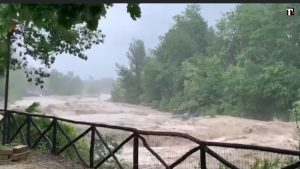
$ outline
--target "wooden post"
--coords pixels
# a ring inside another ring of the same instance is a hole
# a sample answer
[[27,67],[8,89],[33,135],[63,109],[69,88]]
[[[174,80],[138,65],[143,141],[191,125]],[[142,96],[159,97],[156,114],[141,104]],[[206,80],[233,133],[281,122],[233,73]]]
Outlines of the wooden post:
[[2,144],[5,145],[6,143],[6,132],[7,134],[6,130],[7,124],[6,123],[7,119],[6,121],[6,114],[4,110],[3,119],[3,124],[2,139]]
[[11,37],[13,33],[13,31],[11,31],[7,33],[7,50],[6,71],[5,88],[4,108],[3,131],[3,136],[2,141],[3,145],[7,143],[5,142],[10,138],[7,138],[7,133],[11,131],[7,131],[7,130],[9,127],[7,123],[7,117],[8,111],[7,113],[8,99],[9,81],[9,72],[10,66],[11,48]]
[[26,141],[29,148],[31,148],[31,115],[27,115],[27,119],[25,120],[27,120],[26,133]]
[[94,151],[95,147],[94,149],[95,143],[95,135],[96,127],[93,125],[91,129],[91,134],[90,149],[90,168],[94,168]]
[[133,141],[133,169],[138,169],[139,167],[139,162],[138,158],[139,154],[139,141],[138,136],[136,133],[133,139],[134,143]]
[[7,131],[6,136],[7,134],[6,139],[6,144],[10,144],[11,132],[10,128],[11,128],[10,124],[11,126],[11,116],[10,118],[11,114],[7,113],[6,112],[7,120],[6,118],[7,122],[7,125],[6,123],[7,127]]
[[56,153],[57,145],[57,138],[56,140],[57,136],[57,119],[55,118],[53,118],[53,122],[52,135],[52,153],[55,154]]
[[202,144],[204,145],[201,145],[200,150],[200,163],[201,169],[207,169],[206,162],[206,145]]

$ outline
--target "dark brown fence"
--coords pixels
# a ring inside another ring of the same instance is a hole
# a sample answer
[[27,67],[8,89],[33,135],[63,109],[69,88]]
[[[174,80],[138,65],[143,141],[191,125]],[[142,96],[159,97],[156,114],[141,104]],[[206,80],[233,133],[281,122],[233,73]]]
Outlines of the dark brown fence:
[[[250,145],[224,143],[216,142],[203,141],[184,133],[172,132],[162,132],[138,130],[134,128],[103,124],[71,120],[52,116],[11,111],[7,111],[1,121],[0,129],[2,134],[3,143],[10,143],[15,142],[18,138],[31,148],[35,148],[40,144],[47,146],[55,156],[72,149],[83,166],[91,168],[101,168],[105,169],[114,168],[126,169],[128,168],[139,169],[137,168],[146,169],[150,168],[157,169],[161,168],[170,169],[203,169],[212,168],[221,169],[225,168],[238,169],[251,168],[251,166],[259,165],[261,161],[266,166],[275,163],[279,168],[288,169],[299,168],[300,164],[300,151]],[[78,127],[82,130],[76,137],[71,137],[64,129],[63,125],[69,123]],[[88,155],[86,156],[82,155],[82,150],[78,150],[78,142],[83,139],[89,142],[89,146],[86,150]],[[63,137],[66,141],[64,145],[58,144],[58,136]],[[42,125],[37,121],[42,119],[46,119],[50,122]],[[114,165],[107,165],[107,163],[114,163]],[[33,138],[32,132],[36,133]]]

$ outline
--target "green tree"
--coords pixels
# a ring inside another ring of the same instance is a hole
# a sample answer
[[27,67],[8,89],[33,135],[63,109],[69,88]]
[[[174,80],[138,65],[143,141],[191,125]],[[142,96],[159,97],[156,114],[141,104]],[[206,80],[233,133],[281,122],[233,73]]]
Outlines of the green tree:
[[125,98],[124,98],[126,102],[133,103],[139,103],[141,98],[142,92],[142,86],[141,82],[142,78],[142,73],[145,62],[146,54],[144,44],[144,42],[140,40],[134,40],[130,45],[129,50],[127,53],[127,57],[129,61],[129,68],[126,67],[122,65],[115,65],[117,66],[117,70],[119,77],[121,88],[123,88],[125,92],[124,94]]
[[117,81],[117,82],[113,84],[113,89],[111,91],[111,97],[112,101],[117,102],[127,102],[125,98],[124,92],[125,93],[124,89],[121,87],[120,82],[121,81]]
[[[0,4],[0,45],[2,46],[0,50],[0,73],[3,74],[5,61],[8,52],[7,43],[12,43],[13,53],[16,53],[20,56],[16,58],[12,58],[11,65],[13,69],[24,68],[28,81],[34,80],[36,85],[43,83],[42,77],[49,77],[41,68],[32,70],[27,68],[28,64],[27,56],[39,61],[45,66],[49,68],[55,61],[55,56],[62,53],[68,53],[77,56],[82,59],[87,59],[87,56],[82,52],[87,49],[90,49],[93,44],[98,44],[103,42],[104,35],[97,29],[99,20],[106,15],[106,10],[113,5],[111,4]],[[128,4],[127,11],[134,20],[139,17],[141,14],[138,4]],[[11,42],[7,39],[10,32],[12,37]],[[34,77],[33,74],[39,75]]]
[[[247,5],[243,4],[238,7],[235,12],[229,14],[226,19],[219,24],[220,31],[223,39],[227,38],[227,42],[231,44],[235,43],[234,61],[225,74],[225,78],[224,89],[227,102],[241,113],[251,117],[263,119],[269,119],[275,116],[285,118],[289,117],[288,110],[292,108],[292,104],[298,97],[297,91],[300,85],[297,75],[299,71],[299,59],[298,55],[300,51],[299,45],[299,33],[295,31],[300,25],[300,21],[294,21],[282,14],[282,10],[287,5],[281,4],[263,4]],[[230,44],[227,48],[227,53],[232,54]]]
[[183,69],[185,77],[184,86],[184,94],[185,100],[180,105],[180,110],[187,110],[191,113],[202,113],[209,109],[213,108],[213,106],[220,105],[222,97],[223,92],[222,91],[222,78],[223,68],[220,63],[220,58],[216,57],[208,58],[199,57],[195,57],[188,60],[183,64]]
[[[150,103],[154,106],[165,110],[201,114],[213,113],[235,115],[266,120],[274,118],[289,119],[291,110],[295,101],[299,100],[300,84],[299,74],[300,69],[299,46],[300,42],[299,33],[300,21],[285,15],[285,10],[290,4],[242,4],[237,6],[235,10],[224,15],[215,28],[209,28],[200,14],[200,8],[197,4],[188,6],[183,13],[174,17],[175,24],[161,39],[159,44],[145,61],[142,73],[141,94],[136,92],[134,84],[134,74],[127,67],[120,67],[120,83],[117,87],[120,97],[127,97],[132,99],[139,98],[144,102]],[[139,103],[136,99],[133,103]]]
[[[200,14],[201,11],[199,5],[189,5],[182,14],[174,16],[175,24],[162,38],[158,46],[153,53],[154,57],[150,61],[148,66],[145,66],[144,78],[146,82],[145,81],[144,87],[146,92],[144,98],[152,98],[159,99],[161,109],[172,110],[175,105],[180,105],[182,94],[184,87],[184,82],[185,76],[183,72],[182,63],[190,58],[198,56],[207,56],[208,52],[208,47],[212,38],[214,37],[212,30],[209,30],[206,22]],[[153,96],[153,92],[158,96]],[[154,79],[152,82],[150,77]]]
[[152,102],[156,103],[155,107],[159,105],[156,104],[163,98],[161,98],[161,94],[163,91],[164,87],[162,84],[163,76],[162,71],[163,73],[163,65],[159,62],[153,57],[148,57],[147,60],[143,70],[144,74],[142,81],[143,93],[143,101],[146,102],[150,103]]

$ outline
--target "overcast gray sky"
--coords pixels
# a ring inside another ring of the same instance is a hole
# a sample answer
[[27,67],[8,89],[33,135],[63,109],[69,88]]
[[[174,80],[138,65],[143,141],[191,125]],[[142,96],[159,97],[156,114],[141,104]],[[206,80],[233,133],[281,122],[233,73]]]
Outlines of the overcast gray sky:
[[[164,35],[171,27],[174,23],[173,16],[174,16],[180,13],[184,10],[187,4],[141,4],[142,17],[136,21],[132,20],[126,10],[126,4],[115,4],[108,12],[106,18],[101,20],[99,24],[99,27],[106,36],[103,44],[96,45],[86,52],[88,59],[87,61],[82,60],[69,55],[62,55],[58,56],[53,66],[56,70],[63,72],[73,71],[76,74],[85,79],[91,76],[95,78],[110,77],[117,78],[115,63],[128,65],[126,55],[129,45],[133,39],[139,39],[143,40],[147,49],[155,47],[159,41],[158,37]],[[233,10],[236,4],[200,4],[202,11],[202,15],[207,21],[209,26],[214,26],[219,19],[221,18],[222,14],[228,11]]]

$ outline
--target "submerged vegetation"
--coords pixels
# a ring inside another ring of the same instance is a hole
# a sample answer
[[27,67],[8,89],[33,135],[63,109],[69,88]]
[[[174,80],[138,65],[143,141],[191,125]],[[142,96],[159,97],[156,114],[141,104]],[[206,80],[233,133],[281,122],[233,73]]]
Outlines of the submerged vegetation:
[[201,15],[200,5],[190,5],[180,14],[174,17],[175,23],[171,29],[162,37],[158,46],[149,53],[145,54],[145,48],[142,40],[135,41],[131,44],[127,55],[130,67],[118,66],[117,70],[119,77],[112,95],[113,101],[143,104],[147,104],[159,109],[181,113],[188,113],[193,115],[220,114],[239,116],[265,120],[276,118],[286,120],[290,118],[293,107],[293,103],[299,100],[300,82],[299,75],[300,71],[299,48],[300,39],[298,29],[300,25],[300,21],[286,15],[286,4],[241,4],[233,11],[226,13],[218,23],[215,28],[209,27]]

